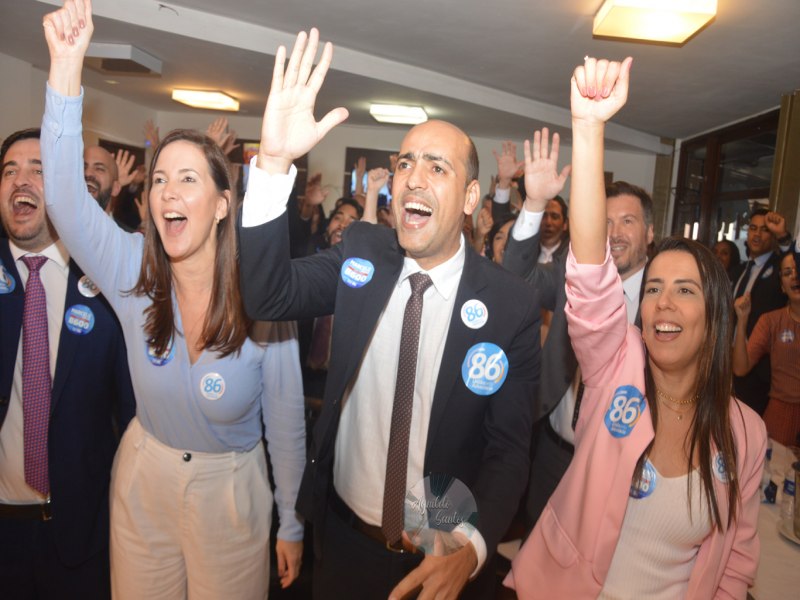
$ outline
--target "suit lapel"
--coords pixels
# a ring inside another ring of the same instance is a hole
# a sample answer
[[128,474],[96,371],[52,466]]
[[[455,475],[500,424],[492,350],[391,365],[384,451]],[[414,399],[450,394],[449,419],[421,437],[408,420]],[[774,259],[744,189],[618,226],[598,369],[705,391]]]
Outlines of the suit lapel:
[[470,247],[466,246],[465,261],[455,300],[448,333],[436,384],[427,439],[428,450],[434,445],[430,441],[436,438],[436,432],[446,412],[447,405],[451,398],[453,388],[461,378],[461,365],[469,348],[476,343],[480,332],[482,341],[486,336],[488,325],[480,329],[472,329],[463,324],[460,315],[462,305],[468,300],[476,298],[481,299],[480,293],[488,284],[485,274],[485,265],[480,264],[482,259]]
[[0,245],[0,260],[6,272],[14,281],[14,290],[9,293],[0,296],[0,338],[0,381],[2,385],[0,392],[0,397],[8,398],[10,394],[21,330],[24,304],[24,292],[18,271],[9,249],[7,240],[1,240]]
[[[62,321],[54,379],[52,388],[51,405],[51,415],[59,399],[75,356],[79,350],[79,335],[69,332]],[[84,303],[85,299],[81,296],[78,290],[78,281],[81,275],[75,263],[70,259],[66,294],[65,298],[64,315],[66,316],[68,309],[75,304]],[[90,373],[85,373],[84,377],[90,377]]]

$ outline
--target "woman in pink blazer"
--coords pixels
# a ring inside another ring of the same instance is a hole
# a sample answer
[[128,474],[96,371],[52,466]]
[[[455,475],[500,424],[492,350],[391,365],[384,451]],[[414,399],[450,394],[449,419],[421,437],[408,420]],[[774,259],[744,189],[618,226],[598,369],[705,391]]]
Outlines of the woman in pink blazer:
[[732,304],[727,277],[709,250],[687,239],[664,239],[644,273],[641,309],[642,330],[627,324],[621,281],[612,262],[607,240],[603,164],[604,124],[626,103],[631,58],[620,63],[588,58],[574,72],[571,84],[573,130],[572,191],[570,208],[571,246],[567,269],[567,312],[570,336],[580,365],[585,388],[575,434],[576,448],[572,463],[514,562],[505,584],[516,589],[520,598],[745,598],[756,572],[759,548],[756,528],[759,503],[758,491],[766,446],[766,432],[760,417],[732,397]]

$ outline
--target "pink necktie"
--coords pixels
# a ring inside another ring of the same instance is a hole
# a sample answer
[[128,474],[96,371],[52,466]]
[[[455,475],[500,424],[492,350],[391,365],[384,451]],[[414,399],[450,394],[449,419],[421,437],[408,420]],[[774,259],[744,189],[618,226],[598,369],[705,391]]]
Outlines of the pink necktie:
[[406,304],[400,344],[400,351],[391,423],[383,504],[382,531],[388,543],[394,546],[400,541],[404,527],[404,502],[406,494],[407,462],[411,419],[412,413],[423,299],[424,291],[433,284],[428,274],[416,273],[409,276],[412,293]]
[[23,321],[22,391],[23,401],[24,470],[26,483],[45,496],[49,494],[48,460],[47,447],[51,397],[51,383],[46,298],[39,271],[48,258],[41,256],[26,256],[21,259],[29,269],[29,275],[25,290]]

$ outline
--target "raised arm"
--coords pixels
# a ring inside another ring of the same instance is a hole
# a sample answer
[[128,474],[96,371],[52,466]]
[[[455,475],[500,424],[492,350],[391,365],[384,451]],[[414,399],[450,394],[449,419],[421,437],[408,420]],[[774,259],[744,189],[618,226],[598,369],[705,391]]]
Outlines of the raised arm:
[[524,210],[531,212],[540,212],[544,211],[548,201],[562,192],[571,169],[571,165],[567,165],[559,172],[557,167],[559,154],[560,138],[558,133],[553,133],[552,142],[548,152],[549,136],[549,131],[546,127],[539,131],[535,131],[532,142],[526,139],[524,143],[524,183],[526,195],[523,206]]
[[389,171],[384,168],[376,168],[369,171],[367,177],[367,188],[363,215],[361,219],[363,221],[375,224],[377,223],[377,206],[379,193],[383,186],[387,184],[389,177]]
[[599,264],[603,263],[607,243],[606,206],[603,166],[605,123],[626,103],[632,58],[628,57],[622,63],[586,57],[584,64],[576,67],[571,80],[571,100],[573,137],[572,160],[572,180],[569,213],[572,251],[578,263]]

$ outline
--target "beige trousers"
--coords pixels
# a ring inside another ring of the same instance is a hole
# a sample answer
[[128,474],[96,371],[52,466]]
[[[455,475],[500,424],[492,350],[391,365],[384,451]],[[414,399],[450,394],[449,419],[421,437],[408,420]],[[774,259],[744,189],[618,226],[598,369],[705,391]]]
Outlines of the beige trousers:
[[165,445],[144,431],[138,420],[133,419],[123,437],[112,468],[111,495],[111,577],[113,598],[125,600],[174,600],[262,599],[267,597],[269,577],[269,538],[272,508],[272,496],[267,477],[266,459],[262,443],[246,453],[219,453],[185,452]]

